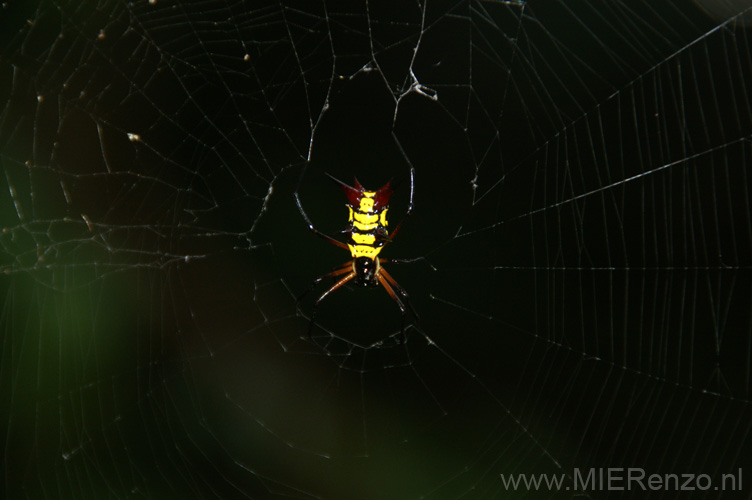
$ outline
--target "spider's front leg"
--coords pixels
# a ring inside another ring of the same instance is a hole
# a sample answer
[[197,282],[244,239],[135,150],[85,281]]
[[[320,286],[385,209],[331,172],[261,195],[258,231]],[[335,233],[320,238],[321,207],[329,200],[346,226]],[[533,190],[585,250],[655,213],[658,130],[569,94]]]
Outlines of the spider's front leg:
[[407,340],[406,337],[405,328],[407,309],[402,301],[395,292],[389,282],[385,277],[389,274],[382,268],[378,275],[378,280],[390,296],[397,304],[400,309],[402,315],[401,326],[401,343],[405,344]]
[[338,276],[349,271],[348,275],[338,281],[320,296],[317,299],[314,303],[308,329],[308,336],[309,340],[312,340],[312,329],[314,324],[317,308],[321,301],[331,293],[342,287],[346,283],[356,277],[356,273],[352,268],[352,263],[350,262],[339,269],[337,269],[316,279],[310,288],[299,297],[298,302],[310,291],[322,280],[328,277]]
[[332,237],[316,229],[305,211],[302,206],[299,196],[296,191],[294,194],[297,206],[307,225],[310,231],[315,235],[339,247],[344,249],[349,250],[348,245],[339,241]]
[[315,278],[309,287],[302,293],[297,297],[296,302],[296,309],[300,309],[299,308],[300,303],[305,296],[309,293],[322,281],[327,278],[337,276],[345,273],[352,269],[352,260],[342,265],[333,268],[331,272],[322,275]]

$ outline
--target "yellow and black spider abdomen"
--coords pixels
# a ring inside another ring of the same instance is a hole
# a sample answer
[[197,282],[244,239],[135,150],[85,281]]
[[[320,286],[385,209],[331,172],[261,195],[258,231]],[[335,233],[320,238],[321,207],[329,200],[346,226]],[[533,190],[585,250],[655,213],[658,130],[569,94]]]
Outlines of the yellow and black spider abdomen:
[[392,193],[389,182],[377,191],[367,191],[356,180],[354,188],[346,186],[345,192],[348,196],[349,224],[346,232],[349,236],[348,246],[354,259],[364,257],[372,260],[376,259],[384,244],[389,241],[387,226],[388,201]]
[[349,226],[346,231],[349,236],[348,248],[349,247],[353,258],[364,257],[375,259],[383,246],[388,240],[388,232],[387,227],[388,223],[386,217],[388,207],[383,207],[379,213],[370,212],[364,212],[350,206],[348,206],[349,212]]

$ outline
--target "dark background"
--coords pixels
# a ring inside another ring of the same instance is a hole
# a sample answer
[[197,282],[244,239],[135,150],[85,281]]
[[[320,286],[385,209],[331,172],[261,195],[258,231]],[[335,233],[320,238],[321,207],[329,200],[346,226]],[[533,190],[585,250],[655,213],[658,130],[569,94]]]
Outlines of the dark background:
[[[0,11],[0,265],[3,288],[0,372],[4,495],[8,498],[724,498],[751,492],[693,491],[506,491],[499,474],[573,474],[576,468],[640,467],[648,474],[720,474],[751,470],[752,238],[748,171],[752,128],[750,32],[715,3],[655,2],[175,2],[127,2],[4,2]],[[421,320],[409,322],[407,344],[400,345],[400,312],[384,291],[344,287],[320,305],[311,341],[306,337],[314,292],[295,305],[315,277],[348,260],[347,253],[311,235],[295,203],[294,192],[318,229],[334,235],[346,225],[345,195],[324,173],[374,189],[391,179],[396,188],[389,213],[394,226],[406,211],[413,166],[415,212],[382,256],[417,260],[387,268],[409,293]]]

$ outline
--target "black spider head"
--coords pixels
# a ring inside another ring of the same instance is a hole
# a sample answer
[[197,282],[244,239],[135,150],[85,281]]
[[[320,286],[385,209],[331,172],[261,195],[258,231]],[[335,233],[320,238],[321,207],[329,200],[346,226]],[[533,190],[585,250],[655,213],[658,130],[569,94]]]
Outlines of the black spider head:
[[379,282],[376,275],[377,267],[377,263],[374,259],[367,257],[359,257],[355,259],[354,267],[356,274],[355,284],[361,286],[378,286]]

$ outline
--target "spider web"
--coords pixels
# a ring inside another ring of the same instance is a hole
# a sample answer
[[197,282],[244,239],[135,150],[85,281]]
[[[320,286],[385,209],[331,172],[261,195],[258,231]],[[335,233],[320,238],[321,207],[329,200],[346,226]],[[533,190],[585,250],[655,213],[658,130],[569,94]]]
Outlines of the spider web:
[[[648,474],[706,474],[714,480],[750,466],[752,339],[752,230],[748,170],[752,156],[752,61],[748,12],[732,2],[493,1],[415,2],[60,1],[2,2],[0,69],[0,268],[3,272],[2,353],[3,491],[7,498],[668,498],[719,498],[730,493],[711,489],[694,491],[506,488],[500,474],[558,474],[571,481],[577,470],[640,467]],[[314,278],[349,260],[347,253],[311,235],[295,203],[295,194],[317,229],[336,237],[347,221],[342,192],[325,174],[375,190],[391,178],[396,188],[389,212],[394,225],[407,210],[411,168],[415,173],[415,212],[381,256],[411,261],[387,266],[420,313],[400,344],[400,311],[383,290],[343,287],[320,304],[310,340],[307,335],[315,292],[296,302]]]

